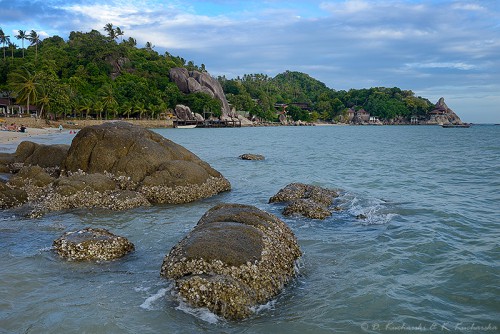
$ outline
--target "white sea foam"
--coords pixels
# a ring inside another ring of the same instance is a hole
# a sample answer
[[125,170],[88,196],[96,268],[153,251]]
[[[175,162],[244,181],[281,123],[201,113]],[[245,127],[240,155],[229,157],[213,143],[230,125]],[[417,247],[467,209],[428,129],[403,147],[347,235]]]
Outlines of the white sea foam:
[[220,321],[223,318],[221,318],[206,308],[193,308],[188,305],[188,304],[181,300],[179,300],[179,304],[176,308],[176,310],[179,310],[188,314],[192,315],[201,320],[211,324],[214,324]]
[[258,314],[261,312],[269,310],[273,310],[275,309],[276,299],[274,299],[269,301],[265,304],[257,305],[250,308],[252,312]]
[[140,306],[140,307],[144,309],[151,310],[155,309],[154,307],[154,303],[161,298],[165,296],[167,292],[171,289],[171,285],[170,287],[160,289],[154,294],[148,297]]

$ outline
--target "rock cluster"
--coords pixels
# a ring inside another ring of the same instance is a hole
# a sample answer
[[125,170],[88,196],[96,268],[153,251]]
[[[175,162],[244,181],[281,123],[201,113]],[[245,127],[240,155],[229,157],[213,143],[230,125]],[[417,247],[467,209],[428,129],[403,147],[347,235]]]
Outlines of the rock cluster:
[[53,242],[53,247],[59,256],[66,259],[74,261],[107,261],[119,258],[131,252],[135,249],[134,245],[124,237],[114,235],[106,229],[96,228],[87,228],[77,231],[67,232]]
[[161,269],[161,276],[174,280],[177,291],[184,300],[194,307],[204,307],[215,313],[228,319],[241,319],[251,315],[251,307],[265,302],[280,292],[295,274],[295,261],[301,254],[295,237],[287,225],[276,217],[253,206],[234,204],[221,204],[210,209],[199,221],[195,228],[171,250],[164,260]]
[[457,114],[451,109],[447,106],[442,96],[435,105],[433,110],[428,114],[430,114],[430,118],[427,124],[463,124],[461,120]]
[[287,216],[294,215],[302,215],[309,218],[316,219],[323,219],[332,215],[332,210],[330,208],[335,198],[339,196],[337,192],[333,190],[327,189],[317,186],[300,183],[291,183],[269,199],[269,203],[276,203],[283,202],[287,204],[282,213]]
[[19,205],[28,201],[33,208],[32,216],[37,216],[44,212],[69,208],[90,207],[99,207],[111,209],[122,209],[158,203],[185,203],[212,196],[220,192],[230,190],[230,183],[221,174],[188,150],[152,131],[123,122],[113,122],[84,128],[76,136],[70,146],[59,145],[49,146],[26,142],[21,143],[14,154],[0,156],[0,169],[5,168],[16,174],[5,184],[0,185],[0,207],[4,208]]
[[231,111],[227,100],[220,84],[216,79],[210,76],[207,72],[189,71],[185,68],[172,68],[170,71],[170,79],[176,84],[180,91],[187,94],[190,93],[202,92],[220,100],[222,105],[222,114],[221,119],[236,117]]

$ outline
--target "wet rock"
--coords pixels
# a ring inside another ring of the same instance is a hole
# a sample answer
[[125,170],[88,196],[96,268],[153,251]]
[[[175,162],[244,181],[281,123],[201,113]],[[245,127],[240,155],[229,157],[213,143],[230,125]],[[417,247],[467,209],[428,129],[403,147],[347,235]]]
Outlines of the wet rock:
[[8,183],[13,187],[17,188],[21,188],[25,187],[30,184],[36,187],[44,187],[55,181],[55,178],[49,175],[42,167],[38,166],[26,166],[21,168],[18,173],[14,175],[10,178]]
[[58,194],[64,196],[69,196],[86,189],[92,191],[100,192],[103,193],[103,192],[115,190],[117,187],[116,183],[109,177],[103,174],[98,173],[90,174],[80,173],[76,173],[69,176],[61,176],[54,184],[54,191]]
[[67,232],[53,242],[53,246],[58,255],[66,259],[74,261],[107,261],[116,259],[124,256],[134,250],[134,245],[130,241],[123,237],[114,235],[106,229],[96,228],[86,228],[78,231]]
[[0,208],[2,209],[14,207],[21,205],[28,200],[28,195],[26,191],[22,189],[17,189],[9,187],[6,183],[0,182]]
[[317,186],[300,183],[291,183],[270,198],[269,203],[276,203],[283,202],[287,204],[283,212],[284,215],[302,215],[309,218],[316,219],[323,219],[331,215],[335,208],[330,208],[334,200],[339,194],[335,191]]
[[234,204],[221,204],[209,210],[199,221],[195,228],[171,250],[164,260],[161,270],[161,276],[174,280],[177,291],[184,300],[194,307],[205,307],[217,314],[229,319],[242,319],[252,314],[252,307],[266,302],[278,294],[295,275],[295,262],[301,254],[294,235],[287,225],[276,217],[253,206]]
[[243,154],[239,156],[240,159],[245,160],[265,160],[265,157],[263,155],[255,154]]

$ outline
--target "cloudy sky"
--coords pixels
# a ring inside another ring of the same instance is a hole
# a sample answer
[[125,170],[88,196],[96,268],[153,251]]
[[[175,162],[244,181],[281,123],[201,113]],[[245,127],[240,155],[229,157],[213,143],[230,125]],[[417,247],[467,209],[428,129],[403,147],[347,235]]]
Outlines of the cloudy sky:
[[431,0],[311,0],[307,1],[253,0],[240,1],[222,0],[195,1],[118,0],[0,0],[0,26],[6,34],[13,36],[20,30],[35,30],[43,37],[57,35],[67,40],[71,31],[103,30],[105,23],[111,23],[125,31],[125,38],[135,37],[140,47],[149,41],[155,45],[155,50],[162,54],[166,51],[199,65],[203,63],[213,76],[224,75],[229,78],[255,73],[264,73],[272,77],[287,70],[304,72],[337,90],[380,86],[407,89],[435,103],[442,95],[448,105],[466,122],[500,123],[500,0],[471,1]]

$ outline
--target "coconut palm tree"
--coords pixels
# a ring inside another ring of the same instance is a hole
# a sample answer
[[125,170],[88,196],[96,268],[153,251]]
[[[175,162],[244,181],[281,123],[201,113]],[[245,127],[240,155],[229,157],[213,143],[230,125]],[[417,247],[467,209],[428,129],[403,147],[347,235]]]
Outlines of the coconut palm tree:
[[17,45],[14,43],[9,43],[9,46],[11,50],[11,54],[12,60],[13,62],[14,56],[14,50],[17,49],[18,45]]
[[151,42],[147,41],[149,42],[146,42],[145,46],[146,50],[151,51],[152,51],[155,46],[155,44],[154,46]]
[[[9,78],[9,82],[17,96],[17,100],[22,103],[26,101],[27,111],[29,113],[30,100],[32,102],[36,101],[37,95],[37,90],[39,83],[39,75],[35,72],[31,73],[28,69],[24,68],[19,71],[13,72]],[[36,112],[35,116],[38,118],[38,114]]]
[[111,39],[109,40],[113,40],[117,38],[117,36],[115,28],[114,28],[112,23],[108,23],[104,26],[104,30],[108,33],[108,37]]
[[108,84],[101,88],[100,93],[102,104],[106,112],[105,114],[105,118],[108,119],[108,112],[109,110],[113,111],[114,110],[117,103],[117,102],[114,96],[114,92],[112,86]]
[[4,29],[0,28],[0,43],[2,43],[3,47],[4,62],[6,59],[6,49],[5,45],[10,43],[10,36],[6,35],[3,30]]
[[22,42],[22,53],[24,59],[24,40],[27,39],[28,39],[28,34],[27,36],[26,31],[20,30],[18,30],[18,35],[15,36],[16,38],[21,40]]
[[[117,38],[124,35],[124,31],[123,30],[122,31],[120,27],[116,27],[115,31],[116,37]],[[121,41],[123,41],[123,38],[121,38]]]
[[35,32],[37,31],[31,30],[29,37],[27,39],[31,42],[31,46],[35,45],[35,62],[37,58],[37,49],[38,45],[40,42],[40,36]]

